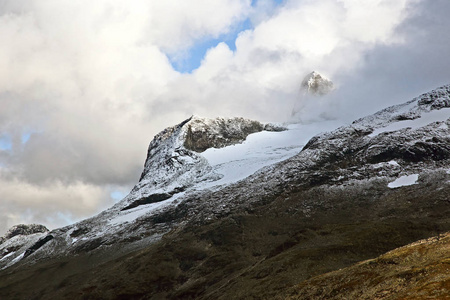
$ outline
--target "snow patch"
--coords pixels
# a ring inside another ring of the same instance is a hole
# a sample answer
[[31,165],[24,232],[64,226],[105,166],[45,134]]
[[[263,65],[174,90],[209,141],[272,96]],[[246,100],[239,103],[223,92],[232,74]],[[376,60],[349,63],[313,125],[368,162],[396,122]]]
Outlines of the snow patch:
[[293,156],[299,153],[304,145],[315,135],[322,131],[332,130],[338,125],[343,125],[335,121],[330,121],[319,124],[292,124],[287,126],[288,130],[279,132],[270,132],[266,131],[250,134],[243,143],[225,147],[219,149],[215,148],[211,148],[201,153],[212,167],[215,173],[223,175],[220,179],[210,182],[204,182],[197,185],[197,189],[211,188],[239,181],[253,174],[264,167],[280,162]]
[[124,223],[131,222],[144,215],[148,213],[153,212],[156,210],[164,207],[175,201],[182,193],[178,194],[171,197],[171,198],[160,202],[143,205],[141,205],[135,208],[123,211],[120,211],[119,215],[109,221],[109,225],[116,226]]
[[24,252],[12,260],[1,269],[0,270],[6,269],[7,268],[13,265],[19,261],[24,257],[25,252]]
[[385,127],[375,129],[368,137],[373,137],[381,133],[385,132],[389,132],[396,131],[406,128],[416,129],[427,125],[433,122],[442,121],[447,120],[450,116],[450,109],[445,108],[438,110],[434,110],[430,112],[422,114],[420,118],[412,120],[400,121],[392,123]]
[[12,260],[10,264],[11,265],[17,262],[24,257],[25,252],[23,253]]
[[6,255],[0,259],[0,261],[1,261],[11,256],[16,252],[14,251],[12,252],[11,252]]
[[418,176],[420,175],[416,174],[411,174],[413,175],[408,175],[402,176],[398,178],[394,181],[389,183],[388,186],[390,188],[395,188],[403,186],[408,186],[412,185],[417,184]]

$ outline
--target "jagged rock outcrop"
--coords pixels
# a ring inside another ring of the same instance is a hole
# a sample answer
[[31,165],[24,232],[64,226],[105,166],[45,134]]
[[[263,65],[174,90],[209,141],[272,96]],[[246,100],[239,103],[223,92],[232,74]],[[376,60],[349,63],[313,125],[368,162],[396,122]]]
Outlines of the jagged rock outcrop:
[[20,235],[29,235],[37,233],[44,233],[49,231],[45,226],[38,224],[19,224],[12,227],[7,231],[3,237],[0,237],[0,244],[5,241],[12,238],[12,237]]
[[314,71],[313,71],[304,78],[301,84],[301,89],[305,94],[317,96],[322,96],[327,94],[331,92],[334,88],[333,82],[324,76]]
[[258,121],[248,120],[241,118],[227,118],[206,119],[194,118],[187,126],[186,134],[184,144],[185,148],[197,152],[202,152],[210,148],[220,148],[242,142],[250,134],[264,130],[264,125]]
[[[20,224],[12,227],[8,230],[4,236],[0,238],[0,262],[8,263],[9,259],[8,258],[12,259],[18,256],[18,253],[23,253],[34,243],[41,237],[46,235],[49,231],[45,226],[38,224]],[[0,269],[5,266],[0,263]]]

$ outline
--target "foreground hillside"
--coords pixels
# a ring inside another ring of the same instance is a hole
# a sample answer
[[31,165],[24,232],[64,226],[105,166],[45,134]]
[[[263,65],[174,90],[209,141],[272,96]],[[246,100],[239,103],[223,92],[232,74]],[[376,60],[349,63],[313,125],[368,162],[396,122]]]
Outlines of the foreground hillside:
[[350,267],[316,277],[306,281],[291,289],[288,299],[398,299],[450,299],[450,233],[441,235],[414,243],[391,251],[377,258],[362,262]]
[[[444,86],[401,105],[391,107],[330,132],[319,134],[306,141],[301,126],[277,126],[239,118],[210,120],[191,118],[158,134],[149,146],[148,155],[140,181],[126,198],[110,209],[82,222],[48,232],[41,231],[27,235],[16,235],[0,242],[0,299],[267,299],[286,296],[290,288],[315,276],[350,266],[358,262],[376,257],[388,251],[416,241],[450,231],[450,108],[450,86]],[[250,147],[252,141],[258,140],[255,147]]]

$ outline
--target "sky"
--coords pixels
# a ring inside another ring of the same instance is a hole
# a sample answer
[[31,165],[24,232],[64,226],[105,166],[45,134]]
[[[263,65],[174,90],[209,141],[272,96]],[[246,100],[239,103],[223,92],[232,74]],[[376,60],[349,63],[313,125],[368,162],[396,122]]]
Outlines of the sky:
[[[0,236],[12,225],[23,223],[39,223],[53,229],[93,215],[109,207],[126,195],[137,182],[142,171],[149,142],[160,131],[193,115],[208,117],[226,117],[241,116],[262,121],[289,122],[293,107],[301,107],[294,121],[307,124],[316,124],[319,133],[321,122],[329,120],[348,122],[388,106],[405,102],[420,94],[450,82],[450,17],[450,1],[446,0],[214,0],[102,0],[90,1],[46,0],[0,0],[0,163]],[[331,79],[337,88],[324,98],[304,98],[300,92],[300,83],[313,69]]]

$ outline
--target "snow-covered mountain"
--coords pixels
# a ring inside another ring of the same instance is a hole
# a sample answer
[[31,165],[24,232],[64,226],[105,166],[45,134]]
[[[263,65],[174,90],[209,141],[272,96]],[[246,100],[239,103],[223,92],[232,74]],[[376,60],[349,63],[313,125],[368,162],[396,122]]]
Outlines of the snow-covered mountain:
[[[125,198],[109,209],[93,217],[72,225],[50,231],[40,230],[4,237],[0,242],[0,269],[18,268],[37,264],[42,261],[87,254],[95,258],[96,264],[108,262],[136,250],[145,249],[173,233],[198,226],[209,226],[236,214],[252,215],[258,207],[281,201],[270,216],[288,213],[299,220],[317,222],[318,214],[328,214],[342,206],[330,201],[339,195],[355,194],[370,196],[371,206],[378,201],[376,197],[384,197],[406,186],[416,186],[421,189],[438,184],[435,193],[449,191],[450,179],[449,161],[450,157],[450,84],[420,96],[404,104],[393,106],[333,130],[339,125],[335,122],[321,123],[321,129],[328,131],[320,134],[314,124],[266,124],[241,118],[225,118],[207,119],[194,116],[157,134],[149,145],[147,157],[140,180]],[[376,207],[384,217],[392,203],[392,199]],[[300,193],[308,194],[290,206],[277,212]]]
[[316,108],[320,102],[326,98],[328,94],[332,93],[335,88],[333,82],[329,79],[322,75],[317,72],[313,71],[304,77],[301,83],[298,96],[298,100],[294,104],[291,114],[291,118],[299,122],[303,119],[309,119],[307,116],[311,108]]
[[[166,211],[175,208],[179,203],[197,192],[205,190],[212,191],[247,177],[263,167],[280,161],[294,155],[313,133],[313,128],[308,127],[299,133],[299,125],[290,125],[289,129],[277,124],[263,124],[259,122],[242,118],[225,118],[207,119],[194,116],[177,125],[165,129],[154,137],[149,146],[144,168],[139,182],[126,197],[114,206],[94,217],[66,227],[54,230],[46,234],[39,232],[30,236],[26,235],[12,238],[7,234],[3,239],[8,242],[0,244],[0,268],[6,268],[26,257],[26,251],[39,245],[40,253],[35,256],[60,255],[94,249],[103,245],[111,245],[123,241],[146,238],[151,242],[158,239],[173,226],[169,224],[162,224],[149,232],[149,228],[144,227],[136,229],[136,221],[142,218],[161,215]],[[133,248],[132,242],[129,247]]]
[[321,96],[325,95],[329,93],[334,89],[334,85],[332,81],[324,76],[315,71],[314,71],[305,76],[301,84],[301,89],[303,93],[316,96]]

